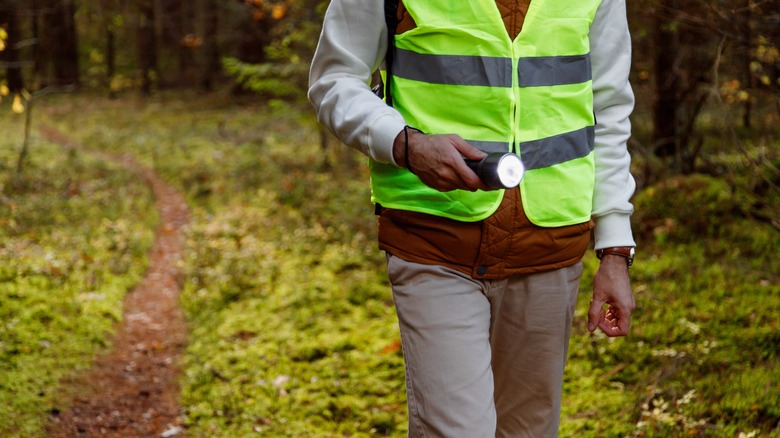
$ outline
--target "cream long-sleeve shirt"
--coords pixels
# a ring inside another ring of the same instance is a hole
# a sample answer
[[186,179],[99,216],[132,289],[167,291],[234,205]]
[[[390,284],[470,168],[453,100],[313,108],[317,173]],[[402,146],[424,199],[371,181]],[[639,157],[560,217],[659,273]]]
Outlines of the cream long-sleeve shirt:
[[[326,13],[320,40],[311,65],[309,97],[317,112],[319,121],[343,142],[379,162],[393,163],[393,141],[406,123],[398,111],[388,106],[370,90],[371,75],[384,60],[387,48],[387,34],[382,0],[332,0]],[[626,145],[631,129],[629,117],[633,109],[634,97],[628,79],[631,63],[631,45],[624,0],[602,0],[590,29],[590,41],[595,115],[597,120],[595,145],[596,181],[592,214],[595,221],[595,249],[634,245],[629,218],[634,209],[629,200],[635,189],[635,182],[630,173],[630,158]]]

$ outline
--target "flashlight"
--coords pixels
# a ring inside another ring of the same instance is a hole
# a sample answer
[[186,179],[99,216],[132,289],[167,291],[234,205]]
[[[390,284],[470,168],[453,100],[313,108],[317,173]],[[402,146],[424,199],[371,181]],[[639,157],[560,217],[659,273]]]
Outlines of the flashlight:
[[494,152],[489,154],[481,160],[465,160],[467,165],[471,169],[489,186],[494,189],[510,189],[518,186],[523,177],[525,170],[524,166],[519,156],[513,153]]

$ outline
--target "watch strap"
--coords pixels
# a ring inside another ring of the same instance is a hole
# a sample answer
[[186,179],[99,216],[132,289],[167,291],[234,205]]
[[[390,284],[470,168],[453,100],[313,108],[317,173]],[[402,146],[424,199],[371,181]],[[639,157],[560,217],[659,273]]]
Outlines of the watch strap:
[[635,247],[613,247],[609,248],[605,248],[596,250],[596,256],[600,261],[604,255],[614,255],[622,257],[626,259],[627,265],[630,268],[633,264],[635,251]]

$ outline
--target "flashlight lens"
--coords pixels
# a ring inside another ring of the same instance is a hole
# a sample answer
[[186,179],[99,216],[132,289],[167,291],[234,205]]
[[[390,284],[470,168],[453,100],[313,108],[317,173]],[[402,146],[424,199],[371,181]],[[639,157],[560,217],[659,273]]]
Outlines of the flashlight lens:
[[513,154],[506,154],[500,160],[496,169],[498,177],[504,187],[509,188],[517,187],[522,179],[524,172],[524,167],[519,157]]

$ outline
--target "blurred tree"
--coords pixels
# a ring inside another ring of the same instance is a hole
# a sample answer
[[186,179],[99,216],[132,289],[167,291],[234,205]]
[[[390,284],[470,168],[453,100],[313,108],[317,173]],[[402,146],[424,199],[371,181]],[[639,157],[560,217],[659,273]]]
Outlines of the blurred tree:
[[654,44],[654,60],[655,98],[653,109],[653,149],[656,154],[662,157],[672,155],[677,148],[678,124],[678,113],[680,81],[678,71],[675,67],[676,59],[680,44],[676,27],[670,18],[675,0],[659,0],[653,15],[652,37]]
[[703,150],[704,134],[699,127],[699,116],[714,104],[725,104],[741,109],[740,123],[746,127],[752,126],[755,105],[760,98],[776,100],[780,111],[778,72],[780,61],[777,46],[780,40],[777,0],[721,0],[714,2],[703,0],[639,0],[628,4],[636,46],[645,50],[635,51],[635,65],[641,66],[640,70],[653,72],[647,77],[652,85],[652,130],[649,151],[663,161],[666,169],[673,173],[690,173],[697,170],[697,163]]
[[[238,34],[238,49],[237,58],[244,62],[251,63],[261,63],[266,61],[266,46],[272,42],[271,31],[278,21],[274,16],[272,7],[259,1],[242,1],[244,9],[239,19]],[[277,12],[277,17],[282,13]]]
[[22,74],[22,64],[20,60],[20,51],[19,46],[21,38],[18,23],[18,15],[17,10],[18,0],[4,0],[0,2],[0,27],[4,32],[4,37],[0,44],[5,49],[0,51],[0,65],[6,68],[6,85],[11,93],[19,93],[24,87],[24,82]]
[[122,31],[124,24],[125,0],[82,0],[83,15],[88,24],[93,24],[85,30],[87,37],[82,44],[81,51],[90,53],[89,57],[92,64],[88,71],[92,77],[92,85],[99,84],[99,86],[106,89],[110,98],[116,97],[116,91],[113,82],[117,74],[117,35]]
[[52,85],[56,86],[73,84],[80,85],[80,72],[74,0],[40,0],[34,5],[38,7],[34,11],[41,21],[42,25],[36,24],[40,33],[38,49],[41,55],[41,71],[45,76],[42,80],[45,85]]
[[196,2],[184,0],[161,0],[160,5],[161,12],[158,21],[161,25],[161,43],[174,55],[170,58],[175,61],[176,84],[180,86],[193,85],[192,70],[195,65],[195,51],[203,44],[203,38],[196,36],[195,20]]
[[201,87],[208,92],[214,89],[216,78],[219,72],[220,58],[220,52],[218,42],[219,18],[219,10],[217,0],[204,0],[203,18],[204,40],[204,54],[205,60],[202,71]]
[[[1,54],[0,79],[11,87],[38,90],[54,85],[81,83],[91,86],[111,85],[112,90],[139,88],[147,94],[153,87],[196,86],[210,91],[225,84],[225,71],[236,89],[250,90],[270,96],[304,100],[308,68],[328,0],[115,0],[0,0],[0,22],[8,35],[8,49]],[[635,140],[656,168],[683,173],[696,172],[705,148],[701,114],[711,113],[715,105],[727,106],[734,115],[727,122],[768,132],[771,121],[780,117],[780,0],[636,0],[628,2],[634,46],[635,86],[641,93],[637,116],[650,115],[651,126]]]
[[140,74],[140,87],[143,94],[150,96],[155,78],[159,76],[158,68],[157,45],[157,41],[155,29],[155,13],[156,9],[154,0],[136,0],[137,15],[137,26],[138,58]]
[[709,97],[709,87],[712,81],[713,64],[718,55],[717,34],[702,24],[706,21],[707,9],[702,9],[703,3],[697,0],[658,0],[652,12],[654,24],[653,38],[655,49],[655,101],[653,111],[653,151],[660,157],[666,160],[675,172],[690,173],[694,171],[696,160],[702,147],[702,139],[695,134],[696,121]]
[[225,58],[223,65],[230,76],[234,78],[241,87],[271,96],[304,99],[306,94],[309,65],[319,36],[322,15],[329,1],[317,0],[296,1],[292,0],[244,0],[249,12],[258,27],[268,33],[263,40],[263,46],[255,48],[254,58]]

